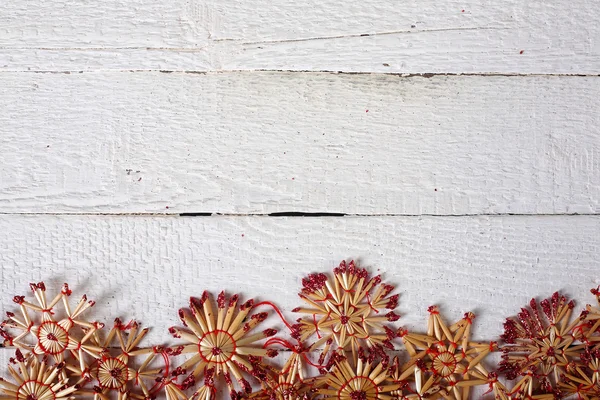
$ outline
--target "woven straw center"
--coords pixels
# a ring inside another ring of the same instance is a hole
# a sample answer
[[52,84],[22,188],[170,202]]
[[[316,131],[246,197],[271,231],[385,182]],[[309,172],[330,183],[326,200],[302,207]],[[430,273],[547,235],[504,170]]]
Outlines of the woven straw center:
[[47,321],[40,325],[37,336],[39,344],[44,353],[51,354],[58,354],[63,352],[67,347],[69,343],[69,336],[66,330],[55,322],[53,321]]
[[236,349],[236,342],[229,332],[221,330],[213,330],[203,335],[200,340],[198,345],[199,349],[199,353],[203,360],[209,363],[223,364],[231,360],[235,353]]
[[435,356],[433,360],[433,370],[439,375],[443,377],[447,377],[455,373],[456,369],[458,363],[454,355],[450,352],[444,351]]
[[124,387],[129,378],[129,374],[127,366],[120,360],[116,358],[109,358],[104,360],[99,360],[98,375],[98,381],[101,387],[112,389],[120,389]]
[[379,390],[376,384],[369,378],[365,376],[357,376],[345,383],[340,389],[337,396],[339,400],[374,400],[378,399]]

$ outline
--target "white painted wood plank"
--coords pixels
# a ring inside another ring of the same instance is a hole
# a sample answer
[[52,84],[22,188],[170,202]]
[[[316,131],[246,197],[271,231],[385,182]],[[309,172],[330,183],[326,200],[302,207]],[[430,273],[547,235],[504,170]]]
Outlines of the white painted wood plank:
[[208,71],[216,69],[213,65],[218,65],[216,59],[219,55],[210,54],[208,48],[190,49],[153,49],[139,48],[99,49],[0,49],[0,72],[11,71],[74,72],[85,71],[130,71],[149,70]]
[[[248,39],[249,34],[242,24],[232,27],[223,35],[247,44],[232,46],[231,59],[220,66],[225,69],[316,70],[362,72],[447,72],[454,73],[477,72],[522,73],[585,73],[596,74],[600,72],[600,44],[596,38],[600,37],[600,12],[590,9],[588,1],[565,2],[515,1],[471,1],[465,2],[445,1],[425,2],[416,0],[367,4],[358,0],[350,4],[329,2],[320,6],[316,0],[306,7],[304,3],[291,3],[286,7],[267,0],[256,0],[248,4],[248,9],[257,2],[262,3],[258,10],[265,10],[281,18],[273,24],[258,24],[251,32],[257,32],[256,38]],[[342,15],[338,20],[331,15]],[[366,17],[370,24],[366,23],[361,17]]]
[[544,74],[589,74],[598,75],[600,71],[600,47],[592,37],[600,37],[600,32],[595,32],[589,37],[575,37],[571,43],[559,46],[560,37],[545,31],[523,32],[519,27],[497,28],[470,28],[427,30],[413,32],[407,31],[389,34],[294,41],[281,41],[265,43],[229,44],[221,62],[216,65],[220,70],[271,70],[400,73],[457,73]]
[[[118,0],[92,1],[78,0],[74,1],[58,0],[51,3],[36,0],[20,2],[1,2],[0,13],[2,20],[0,27],[0,46],[8,48],[114,48],[135,47],[146,48],[183,47],[197,47],[207,42],[208,37],[204,26],[209,27],[211,23],[192,7],[188,8],[185,1],[178,0],[166,2],[158,0]],[[196,17],[203,21],[193,20]]]
[[289,320],[297,316],[289,311],[301,303],[297,297],[301,278],[309,273],[329,270],[345,258],[355,258],[395,285],[400,296],[400,324],[412,330],[426,329],[426,307],[437,303],[449,319],[459,319],[467,310],[476,312],[474,337],[489,341],[502,332],[502,319],[515,313],[534,296],[546,296],[559,289],[578,301],[577,310],[593,299],[588,290],[599,285],[598,266],[600,262],[600,217],[578,216],[416,217],[292,218],[255,217],[189,217],[41,216],[0,216],[1,305],[4,310],[10,310],[12,295],[28,292],[28,283],[44,280],[49,288],[67,281],[76,295],[84,292],[97,302],[94,313],[97,319],[110,321],[117,316],[127,319],[134,317],[153,327],[148,340],[159,342],[170,341],[166,328],[178,322],[176,310],[186,304],[190,295],[199,295],[204,289],[242,293],[246,297],[275,300]]
[[490,1],[412,0],[403,2],[367,0],[341,2],[312,0],[303,2],[256,0],[251,2],[235,0],[128,1],[114,0],[99,2],[61,1],[50,4],[38,0],[26,2],[5,2],[0,5],[0,67],[4,70],[67,70],[72,71],[98,69],[241,70],[254,69],[310,70],[429,73],[434,72],[573,73],[600,74],[600,15],[590,0],[544,2],[511,0]]
[[228,73],[220,74],[108,73],[56,74],[0,73],[0,134],[4,144],[0,149],[0,206],[3,213],[57,212],[262,213],[287,211],[393,214],[597,213],[600,208],[600,116],[600,79],[585,77],[413,77],[295,73]]

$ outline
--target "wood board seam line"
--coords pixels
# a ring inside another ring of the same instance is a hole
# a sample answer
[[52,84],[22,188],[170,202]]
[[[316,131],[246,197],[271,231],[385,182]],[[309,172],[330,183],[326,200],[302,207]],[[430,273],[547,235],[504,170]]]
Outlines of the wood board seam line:
[[365,218],[372,217],[376,218],[381,217],[438,217],[442,218],[453,217],[457,218],[466,217],[581,217],[585,216],[596,217],[600,216],[600,213],[487,213],[440,214],[424,213],[417,214],[403,213],[348,213],[326,212],[306,212],[290,211],[288,212],[256,213],[230,213],[208,212],[168,213],[163,212],[159,213],[139,212],[121,213],[111,212],[34,212],[0,212],[0,216],[89,216],[138,217],[182,217],[186,218],[197,217],[238,217],[242,218],[251,217],[276,218],[303,218],[307,217],[336,218],[346,218],[358,217]]
[[407,73],[399,72],[379,72],[320,70],[301,70],[279,69],[229,69],[207,70],[180,70],[158,69],[101,69],[79,70],[51,70],[7,69],[5,70],[0,70],[0,74],[30,73],[35,74],[89,74],[104,73],[108,72],[113,73],[161,73],[170,74],[174,73],[179,74],[197,74],[201,75],[216,74],[249,73],[259,72],[274,73],[320,74],[347,75],[395,76],[402,78],[422,78],[445,77],[550,77],[600,77],[600,73],[519,73],[481,72],[459,73],[437,72]]

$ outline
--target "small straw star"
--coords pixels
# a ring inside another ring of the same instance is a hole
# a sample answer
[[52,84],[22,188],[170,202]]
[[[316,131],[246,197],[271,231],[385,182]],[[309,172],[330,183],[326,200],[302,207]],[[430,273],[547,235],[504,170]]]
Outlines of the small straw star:
[[409,361],[404,365],[402,373],[397,375],[396,379],[401,382],[412,378],[415,382],[415,394],[422,396],[438,392],[443,398],[468,399],[471,386],[490,384],[489,374],[481,363],[488,354],[496,349],[495,342],[488,343],[470,342],[472,321],[475,317],[473,313],[467,313],[460,321],[449,327],[442,319],[436,306],[431,306],[429,310],[428,330],[426,335],[413,333],[409,333],[402,328],[398,332],[410,357]]
[[[94,400],[110,400],[115,393],[118,400],[137,399],[148,399],[154,396],[162,386],[156,383],[163,378],[163,372],[168,366],[164,359],[160,367],[152,364],[158,354],[166,358],[165,350],[161,347],[143,348],[138,347],[147,333],[149,328],[139,329],[138,322],[132,321],[125,326],[120,319],[116,319],[113,327],[105,338],[101,339],[98,331],[94,332],[93,341],[106,350],[101,356],[90,365],[79,359],[79,365],[67,365],[67,368],[80,378],[79,385],[94,379]],[[78,395],[85,392],[78,390]]]
[[324,387],[319,389],[319,394],[326,400],[330,399],[341,400],[391,400],[397,398],[396,392],[400,387],[399,383],[387,382],[388,376],[387,369],[388,365],[386,359],[377,361],[375,359],[366,357],[361,347],[357,357],[352,364],[341,352],[335,363],[333,369],[329,373],[319,380]]
[[[103,324],[96,322],[91,322],[81,319],[81,315],[94,305],[94,301],[88,301],[85,294],[72,311],[68,301],[71,291],[66,283],[61,291],[52,301],[48,302],[46,298],[46,288],[43,282],[29,285],[38,304],[34,304],[25,300],[25,296],[15,296],[13,301],[19,305],[22,318],[17,317],[13,312],[7,312],[8,319],[3,322],[0,331],[5,340],[5,345],[12,345],[37,355],[50,356],[59,364],[72,354],[81,359],[86,353],[94,358],[98,358],[103,349],[88,342],[95,331],[102,328]],[[55,319],[56,307],[61,303],[65,316],[59,320]],[[14,338],[10,333],[11,328],[21,332]],[[81,334],[75,331],[75,327],[81,328]]]
[[315,398],[318,391],[314,388],[315,384],[315,378],[305,378],[303,368],[303,358],[299,352],[292,351],[290,356],[284,365],[281,369],[271,366],[267,366],[269,373],[269,378],[262,383],[262,389],[252,394],[250,398],[256,400],[309,400]]
[[68,378],[61,378],[60,376],[64,363],[53,366],[47,365],[45,361],[39,361],[35,355],[31,354],[26,358],[23,355],[17,348],[15,359],[11,359],[11,362],[18,365],[18,371],[9,364],[8,369],[15,383],[0,378],[0,400],[44,400],[67,399],[73,398],[71,395],[76,391],[76,387],[68,385]]
[[382,283],[379,276],[371,278],[366,270],[357,267],[353,261],[347,263],[343,260],[338,267],[334,269],[333,280],[324,274],[312,274],[302,280],[303,288],[299,296],[309,306],[296,308],[292,311],[308,315],[298,320],[296,338],[303,342],[314,335],[318,338],[309,349],[313,350],[325,344],[320,363],[324,362],[324,355],[330,348],[335,349],[352,350],[354,358],[361,346],[372,347],[381,346],[392,349],[393,330],[384,326],[385,322],[395,322],[400,317],[393,311],[398,305],[398,295],[388,296],[395,287]]
[[262,339],[273,336],[278,332],[274,329],[268,329],[255,333],[250,332],[268,317],[267,311],[249,315],[254,305],[254,300],[249,300],[238,307],[239,295],[233,295],[228,300],[222,291],[216,301],[216,311],[208,291],[204,292],[201,299],[190,298],[190,312],[182,308],[178,313],[185,328],[173,327],[169,330],[174,337],[183,339],[189,343],[174,350],[173,354],[193,354],[193,356],[183,363],[173,374],[184,374],[188,369],[193,368],[181,386],[174,383],[167,384],[166,390],[170,392],[170,396],[178,396],[178,392],[195,385],[200,378],[204,378],[204,383],[193,396],[208,399],[215,395],[215,378],[222,375],[232,395],[236,393],[231,376],[236,379],[246,394],[251,393],[251,387],[243,374],[248,374],[261,381],[265,372],[260,362],[260,357],[273,357],[278,353],[272,349],[266,349],[255,343]]

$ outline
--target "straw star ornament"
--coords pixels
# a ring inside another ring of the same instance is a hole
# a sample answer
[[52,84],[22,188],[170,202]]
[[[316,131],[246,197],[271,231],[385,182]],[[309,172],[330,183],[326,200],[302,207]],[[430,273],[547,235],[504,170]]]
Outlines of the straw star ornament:
[[398,398],[397,392],[400,387],[399,384],[387,381],[388,377],[387,368],[388,364],[386,359],[376,360],[365,356],[361,347],[357,359],[352,363],[340,352],[332,370],[320,380],[322,387],[318,390],[324,399],[339,400],[390,400]]
[[408,379],[414,379],[415,385],[415,393],[421,396],[431,395],[438,392],[440,396],[459,400],[468,398],[471,387],[489,383],[488,373],[481,363],[489,353],[496,350],[496,342],[484,343],[470,341],[472,321],[475,317],[473,313],[468,313],[458,322],[449,327],[442,319],[437,306],[433,306],[428,309],[429,315],[427,335],[410,333],[403,329],[398,332],[410,357],[409,361],[403,368],[403,372],[397,376],[397,381],[404,381]]
[[303,358],[300,352],[295,351],[291,351],[289,357],[281,369],[274,366],[267,366],[269,373],[268,379],[262,382],[262,389],[252,394],[250,398],[256,400],[309,400],[314,398],[318,395],[318,391],[315,387],[316,383],[316,378],[307,378],[304,374],[304,365]]
[[[215,391],[215,379],[221,375],[233,395],[236,391],[233,384],[232,377],[236,379],[245,394],[249,394],[252,386],[243,375],[249,375],[259,380],[264,380],[265,371],[260,362],[260,357],[273,357],[278,353],[272,349],[266,349],[256,343],[262,339],[274,336],[277,332],[274,328],[252,333],[254,329],[268,317],[267,311],[250,315],[255,302],[251,299],[238,306],[239,296],[235,295],[227,298],[223,291],[218,295],[215,308],[209,292],[204,292],[200,299],[190,298],[190,311],[181,309],[179,315],[184,327],[173,327],[169,329],[173,336],[185,340],[188,344],[180,346],[174,354],[193,355],[178,368],[179,374],[191,370],[180,389],[194,386],[200,378],[204,378],[204,384],[196,391],[195,396],[211,397]],[[176,395],[176,388],[172,383],[173,395]]]
[[385,328],[384,323],[397,321],[400,316],[393,311],[398,306],[398,295],[388,296],[395,287],[382,283],[379,276],[370,278],[366,269],[357,267],[353,261],[347,263],[343,260],[338,267],[334,269],[333,279],[324,274],[312,274],[302,280],[303,288],[299,296],[308,305],[292,310],[307,315],[298,320],[296,336],[301,342],[316,336],[316,340],[309,349],[313,350],[324,345],[324,354],[331,348],[339,348],[352,351],[355,358],[360,346],[372,347],[381,346],[393,349],[391,342],[393,331]]
[[593,350],[587,349],[580,357],[582,361],[580,365],[573,363],[567,366],[565,375],[558,385],[561,392],[566,396],[575,396],[579,399],[585,400],[600,399],[600,350]]
[[577,344],[574,333],[580,321],[571,319],[574,301],[567,301],[566,297],[556,292],[551,298],[542,300],[539,304],[534,298],[530,302],[529,307],[523,308],[516,318],[508,318],[504,325],[505,331],[501,338],[507,344],[502,347],[503,354],[500,368],[506,375],[508,379],[512,380],[520,376],[529,377],[527,382],[531,389],[527,389],[532,393],[560,393],[558,385],[565,373],[568,366],[573,362],[578,362],[579,355],[585,348],[585,344]]
[[581,314],[579,318],[580,322],[573,330],[573,336],[578,340],[585,345],[585,350],[579,354],[579,360],[572,360],[566,367],[566,373],[559,383],[559,389],[566,395],[576,395],[578,399],[588,400],[589,399],[600,399],[600,288],[590,290],[596,296],[597,306],[587,305],[585,309]]
[[93,342],[106,350],[99,358],[90,363],[83,360],[74,360],[78,362],[67,366],[75,377],[80,377],[78,384],[83,385],[89,381],[94,381],[93,390],[80,391],[77,393],[93,393],[95,400],[108,400],[116,396],[117,400],[138,399],[148,399],[156,395],[161,386],[159,383],[168,369],[168,362],[166,350],[159,346],[155,347],[142,348],[138,347],[148,332],[148,328],[140,329],[138,323],[133,321],[125,325],[117,317],[113,327],[105,338],[101,338],[100,332],[94,332]]
[[[69,297],[72,293],[66,283],[60,292],[49,302],[47,301],[45,284],[41,282],[36,284],[31,284],[30,287],[37,304],[27,301],[24,296],[15,296],[13,300],[20,308],[20,317],[11,312],[7,312],[8,319],[3,322],[0,334],[4,337],[6,346],[13,346],[37,355],[50,356],[59,364],[72,354],[76,354],[80,359],[86,354],[94,358],[98,358],[103,349],[90,343],[89,340],[95,331],[102,328],[103,324],[82,319],[82,315],[96,303],[87,300],[85,294],[72,311],[69,302]],[[12,329],[18,332],[16,336],[11,335]],[[57,315],[62,315],[61,319],[57,319]]]
[[60,378],[61,371],[64,366],[64,362],[55,366],[49,366],[45,361],[41,361],[31,353],[27,358],[17,348],[16,357],[10,361],[18,366],[17,370],[11,365],[7,366],[9,371],[14,380],[14,383],[4,379],[0,378],[0,400],[45,400],[68,399],[75,398],[71,395],[78,389],[68,384],[68,378]]

